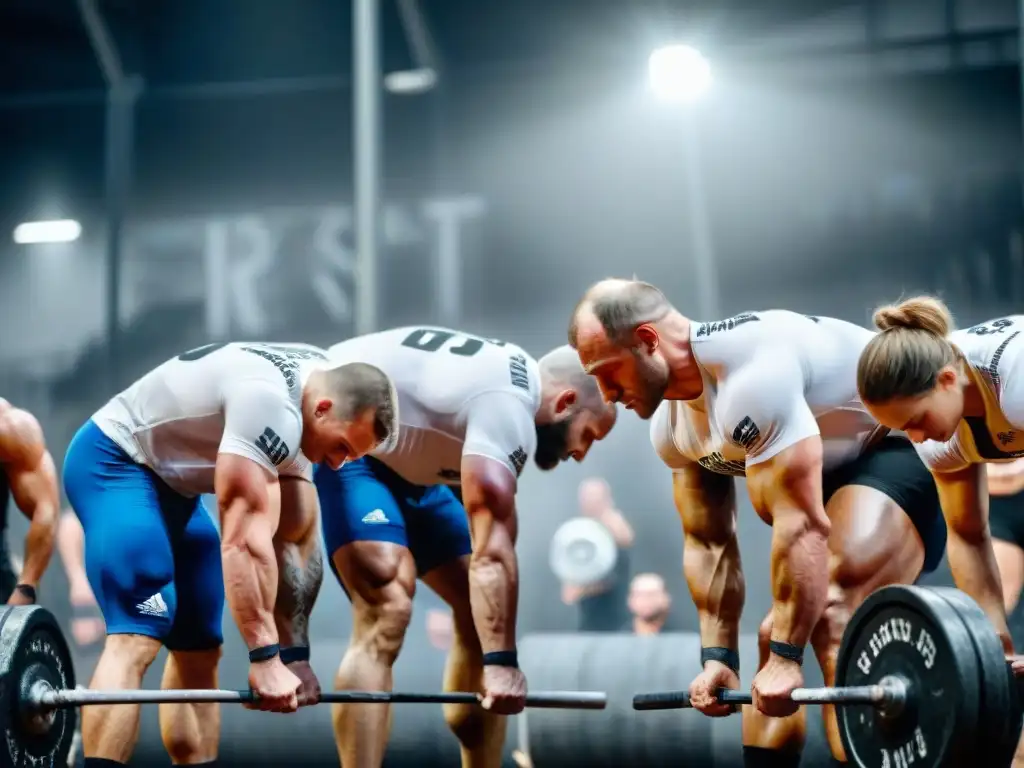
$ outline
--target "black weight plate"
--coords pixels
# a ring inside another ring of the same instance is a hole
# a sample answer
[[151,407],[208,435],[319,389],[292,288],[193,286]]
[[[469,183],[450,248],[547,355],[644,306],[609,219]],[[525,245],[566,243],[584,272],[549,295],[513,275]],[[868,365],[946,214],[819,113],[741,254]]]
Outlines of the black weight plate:
[[855,612],[846,629],[837,662],[836,686],[876,684],[890,674],[904,677],[912,692],[904,712],[892,718],[873,706],[849,705],[838,708],[839,727],[848,760],[864,768],[887,768],[907,764],[919,768],[959,768],[976,760],[981,691],[979,664],[972,640],[957,611],[941,597],[922,587],[889,586],[874,592]]
[[41,678],[57,689],[75,688],[75,679],[70,652],[55,618],[49,611],[39,606],[7,607],[0,617],[0,723],[4,730],[4,745],[0,746],[0,768],[28,768],[32,766],[65,766],[76,727],[77,711],[74,707],[57,710],[46,716],[31,716],[19,705],[34,679]]
[[984,612],[978,604],[963,592],[950,588],[933,588],[933,592],[942,598],[956,610],[972,638],[979,661],[982,684],[982,691],[977,748],[977,754],[981,764],[1001,767],[1010,765],[1015,751],[1020,729],[1020,722],[1014,715],[1013,691],[1002,644]]

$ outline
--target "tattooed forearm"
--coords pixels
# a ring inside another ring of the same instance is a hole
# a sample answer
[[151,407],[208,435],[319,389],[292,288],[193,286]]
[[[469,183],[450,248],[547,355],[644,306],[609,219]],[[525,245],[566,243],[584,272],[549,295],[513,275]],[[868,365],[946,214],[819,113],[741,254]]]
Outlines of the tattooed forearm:
[[309,646],[309,618],[321,585],[323,576],[322,552],[318,540],[314,540],[311,547],[290,543],[283,544],[279,552],[279,584],[275,616],[282,645],[293,646]]

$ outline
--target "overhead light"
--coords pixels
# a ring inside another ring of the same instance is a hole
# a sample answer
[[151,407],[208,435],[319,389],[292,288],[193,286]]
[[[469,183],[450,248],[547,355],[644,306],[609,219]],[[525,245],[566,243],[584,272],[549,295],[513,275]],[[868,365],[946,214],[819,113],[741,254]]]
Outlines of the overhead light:
[[672,102],[692,102],[706,92],[711,83],[711,69],[709,63],[699,51],[689,45],[669,45],[655,50],[650,54],[648,71],[650,86],[657,97],[662,100]]
[[399,95],[415,95],[424,93],[432,89],[437,83],[437,72],[431,68],[419,68],[392,72],[384,76],[384,86],[388,92]]
[[14,243],[21,244],[60,243],[73,242],[80,237],[82,229],[80,223],[75,220],[52,220],[46,221],[25,222],[16,226],[13,232]]

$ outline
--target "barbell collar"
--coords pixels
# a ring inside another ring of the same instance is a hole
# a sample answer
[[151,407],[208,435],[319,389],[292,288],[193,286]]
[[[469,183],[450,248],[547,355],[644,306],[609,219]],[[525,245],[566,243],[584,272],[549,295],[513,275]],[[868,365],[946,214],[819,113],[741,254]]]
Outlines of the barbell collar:
[[[22,705],[27,709],[36,711],[95,705],[152,704],[171,703],[252,703],[258,699],[251,691],[205,689],[155,690],[102,690],[80,689],[61,690],[53,689],[43,681],[37,681],[30,687],[27,699]],[[318,703],[394,703],[478,704],[482,698],[479,694],[466,692],[414,693],[371,691],[322,692]],[[545,691],[526,695],[526,706],[532,708],[558,708],[596,710],[604,709],[607,704],[607,693],[594,691]]]

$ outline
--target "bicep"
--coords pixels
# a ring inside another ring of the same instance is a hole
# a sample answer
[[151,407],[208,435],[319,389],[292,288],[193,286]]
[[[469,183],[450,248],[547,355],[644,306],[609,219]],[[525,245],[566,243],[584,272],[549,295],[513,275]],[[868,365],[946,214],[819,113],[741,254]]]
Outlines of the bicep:
[[941,507],[950,531],[962,538],[974,539],[983,537],[988,529],[988,510],[987,479],[983,464],[973,464],[954,471],[933,473]]
[[735,481],[729,476],[716,474],[704,469],[697,464],[692,463],[673,472],[673,494],[676,508],[686,535],[710,542],[723,542],[734,536],[736,531]]
[[790,446],[767,461],[747,468],[747,483],[752,503],[761,517],[774,522],[778,515],[790,512],[807,515],[820,525],[826,525],[822,485],[823,445],[819,436],[805,438]]
[[513,545],[517,534],[517,525],[515,517],[515,503],[516,481],[503,465],[487,457],[476,455],[464,455],[462,462],[462,496],[469,523],[475,550],[487,543]]
[[466,430],[463,448],[463,460],[473,456],[487,459],[502,466],[515,479],[520,475],[527,460],[534,450],[536,442],[536,430],[533,416],[523,402],[516,396],[504,392],[476,397],[469,405],[466,414]]
[[255,515],[272,511],[280,503],[279,490],[276,476],[260,463],[240,455],[222,452],[217,459],[215,471],[215,488],[220,513],[222,541],[228,542],[243,538],[251,519]]
[[46,448],[42,429],[38,421],[28,412],[17,409],[7,412],[0,422],[0,461],[4,466],[16,505],[23,510],[46,498],[56,503],[58,493],[56,468],[52,456]]

